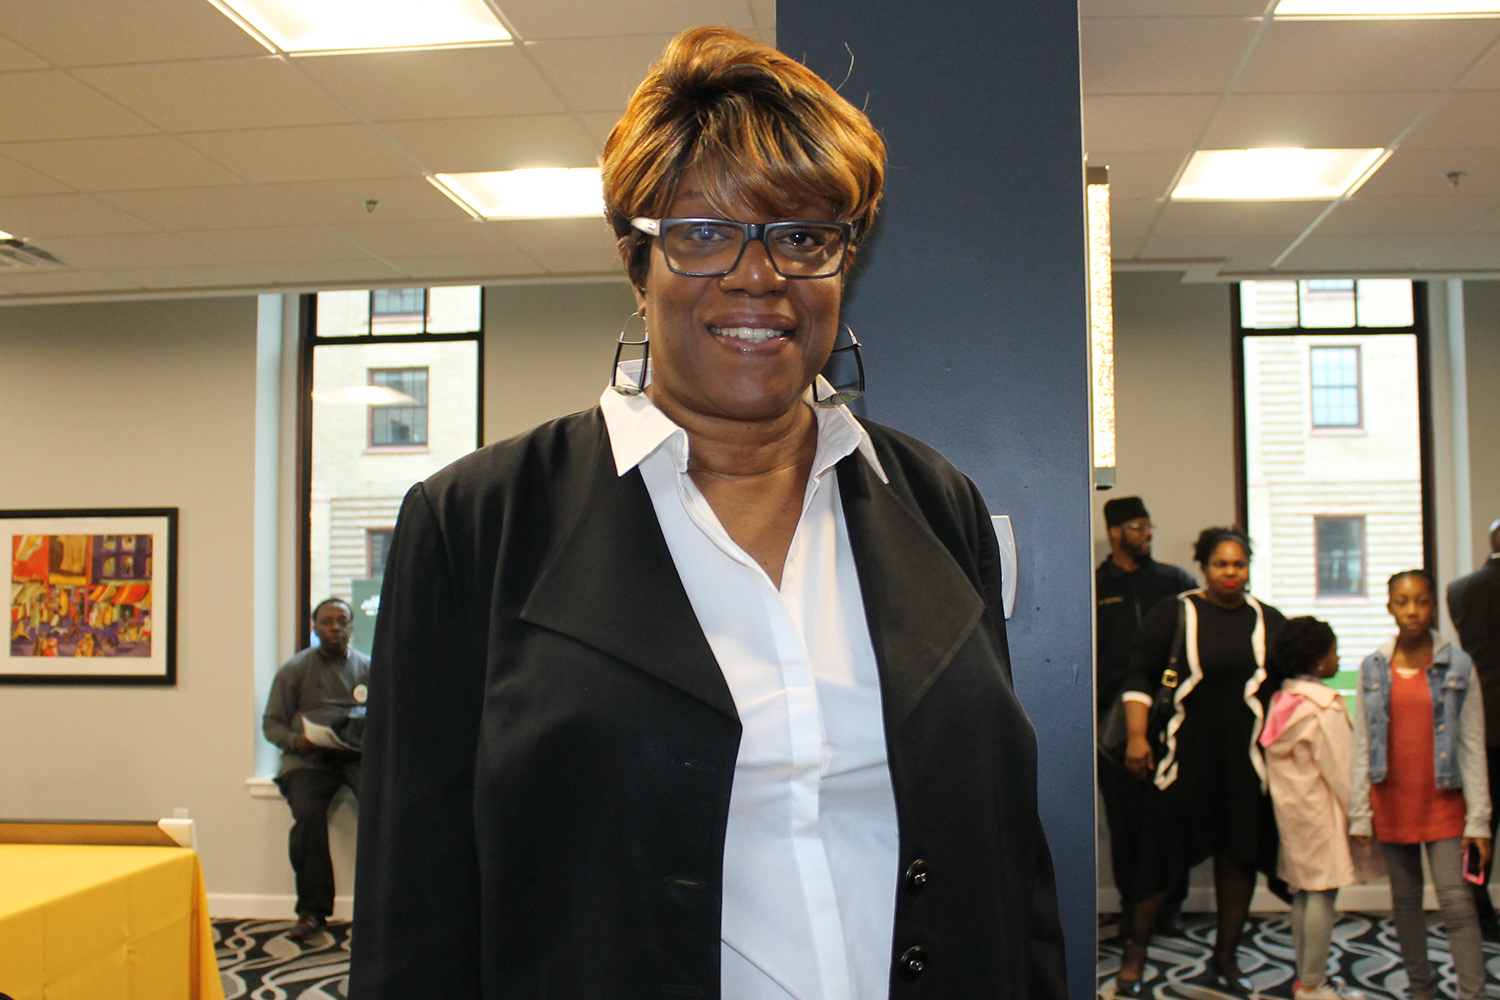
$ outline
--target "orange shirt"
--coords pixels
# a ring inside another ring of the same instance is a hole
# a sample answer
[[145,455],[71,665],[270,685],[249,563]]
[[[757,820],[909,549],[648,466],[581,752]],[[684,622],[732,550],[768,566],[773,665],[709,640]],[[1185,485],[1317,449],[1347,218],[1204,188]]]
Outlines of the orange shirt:
[[1435,782],[1435,752],[1431,696],[1426,671],[1404,679],[1392,669],[1386,781],[1370,786],[1375,834],[1380,841],[1395,844],[1415,844],[1462,836],[1465,826],[1466,803],[1461,789],[1437,789]]

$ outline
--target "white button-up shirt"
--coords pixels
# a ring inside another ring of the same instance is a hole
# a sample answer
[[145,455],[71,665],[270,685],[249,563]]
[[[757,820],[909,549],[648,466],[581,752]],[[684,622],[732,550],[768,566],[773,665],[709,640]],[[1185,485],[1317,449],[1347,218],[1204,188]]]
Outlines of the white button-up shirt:
[[885,478],[868,435],[846,407],[814,408],[819,433],[814,462],[779,589],[755,560],[733,541],[688,473],[689,437],[644,395],[625,396],[606,388],[600,399],[618,475],[639,467],[678,573],[732,695],[742,727],[725,841],[721,943],[723,1000],[871,1000],[888,997],[899,858],[897,819],[887,757],[879,677],[839,493],[834,465],[857,449],[884,482]]

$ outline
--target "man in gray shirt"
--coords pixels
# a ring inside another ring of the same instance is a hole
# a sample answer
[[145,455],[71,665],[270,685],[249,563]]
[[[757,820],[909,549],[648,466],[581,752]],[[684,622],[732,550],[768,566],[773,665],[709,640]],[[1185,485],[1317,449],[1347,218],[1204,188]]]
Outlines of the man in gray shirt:
[[276,782],[292,811],[294,822],[289,839],[289,852],[296,879],[298,922],[290,936],[299,941],[319,932],[333,910],[335,884],[328,839],[328,811],[334,795],[346,784],[358,795],[360,776],[359,749],[322,745],[309,738],[306,722],[348,733],[346,720],[362,714],[367,695],[369,658],[349,646],[352,628],[352,607],[339,598],[327,598],[313,610],[312,625],[320,644],[292,656],[276,674],[263,718],[265,739],[282,749],[282,762]]

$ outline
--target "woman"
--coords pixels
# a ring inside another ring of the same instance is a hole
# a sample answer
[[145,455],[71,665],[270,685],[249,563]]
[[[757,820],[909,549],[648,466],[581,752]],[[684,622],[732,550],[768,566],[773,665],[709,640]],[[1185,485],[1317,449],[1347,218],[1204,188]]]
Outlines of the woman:
[[1461,875],[1467,865],[1473,875],[1483,871],[1490,858],[1490,811],[1483,707],[1479,676],[1470,657],[1432,631],[1437,616],[1436,582],[1425,569],[1395,573],[1388,581],[1388,606],[1399,632],[1362,662],[1354,719],[1353,793],[1350,814],[1350,833],[1366,843],[1377,838],[1390,872],[1393,918],[1407,976],[1409,1000],[1431,1000],[1438,995],[1438,977],[1428,956],[1428,930],[1422,906],[1423,886],[1422,856],[1425,847],[1456,976],[1458,1000],[1477,1000],[1485,996],[1485,963],[1474,900]]
[[[1264,762],[1257,740],[1271,692],[1264,661],[1268,640],[1286,622],[1280,612],[1247,594],[1251,543],[1238,528],[1209,528],[1199,534],[1194,554],[1206,580],[1204,588],[1156,605],[1143,622],[1129,680],[1124,691],[1129,729],[1125,767],[1154,788],[1146,812],[1138,870],[1122,877],[1133,879],[1137,904],[1116,985],[1116,995],[1141,996],[1148,939],[1171,888],[1187,869],[1212,855],[1218,920],[1213,975],[1219,989],[1246,996],[1251,988],[1238,969],[1236,954],[1254,886],[1256,870],[1275,858],[1276,832],[1266,788]],[[1161,731],[1148,732],[1152,706],[1159,698],[1170,710]]]
[[618,374],[600,405],[473,454],[411,490],[400,516],[385,577],[367,724],[352,993],[363,998],[655,997],[808,998],[1063,996],[1062,958],[1051,867],[1035,809],[1035,741],[1010,685],[996,543],[977,489],[930,449],[891,430],[857,421],[817,379],[837,334],[844,276],[880,198],[885,149],[866,118],[800,64],[730,31],[689,30],[670,44],[608,139],[603,164],[606,205],[649,337],[648,362]]

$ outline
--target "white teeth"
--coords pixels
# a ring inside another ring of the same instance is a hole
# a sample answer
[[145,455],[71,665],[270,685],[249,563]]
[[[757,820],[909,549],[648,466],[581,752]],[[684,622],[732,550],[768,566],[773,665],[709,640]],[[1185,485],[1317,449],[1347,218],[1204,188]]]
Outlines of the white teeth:
[[731,328],[722,328],[708,327],[713,334],[742,340],[752,343],[760,343],[772,338],[785,335],[788,331],[772,329],[739,327]]

